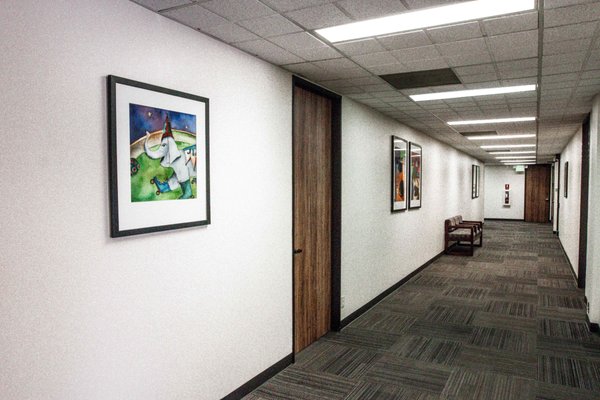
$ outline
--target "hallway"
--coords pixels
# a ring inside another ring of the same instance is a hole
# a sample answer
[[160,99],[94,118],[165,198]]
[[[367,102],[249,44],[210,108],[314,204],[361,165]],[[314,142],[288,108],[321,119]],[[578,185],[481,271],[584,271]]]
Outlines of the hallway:
[[298,355],[295,363],[247,396],[245,400],[282,399],[337,399],[370,400],[398,399],[417,400],[450,399],[596,400],[600,398],[600,337],[588,331],[583,293],[576,286],[573,275],[550,225],[502,221],[487,221],[484,230],[484,248],[476,250],[475,257],[443,256],[339,333],[330,333]]

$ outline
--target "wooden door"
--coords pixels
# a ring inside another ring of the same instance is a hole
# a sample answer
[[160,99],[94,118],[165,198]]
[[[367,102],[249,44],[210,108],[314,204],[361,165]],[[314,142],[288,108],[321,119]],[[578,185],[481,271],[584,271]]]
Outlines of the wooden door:
[[330,99],[295,85],[294,92],[293,150],[294,164],[294,230],[293,234],[294,256],[294,351],[298,352],[322,336],[330,330],[331,318],[331,265],[332,167],[331,153],[332,145],[332,103]]
[[544,223],[549,221],[550,189],[550,165],[531,165],[526,169],[525,178],[525,222],[539,222]]

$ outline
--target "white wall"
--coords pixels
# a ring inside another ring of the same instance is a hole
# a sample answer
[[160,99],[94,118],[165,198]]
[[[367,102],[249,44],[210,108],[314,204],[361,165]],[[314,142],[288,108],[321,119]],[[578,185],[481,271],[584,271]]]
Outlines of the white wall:
[[[32,1],[4,0],[0,9],[0,110],[4,153],[0,159],[4,176],[3,205],[0,209],[0,386],[0,399],[219,399],[292,351],[291,232],[291,77],[287,73],[125,0],[52,1],[51,6]],[[212,226],[118,239],[109,239],[107,152],[107,106],[105,78],[109,73],[210,98]]]
[[[485,171],[485,183],[484,214],[485,218],[510,219],[524,219],[524,197],[525,173],[517,173],[513,167],[509,166],[486,166]],[[504,206],[504,184],[510,184],[510,207]]]
[[[345,308],[341,310],[344,318],[374,298],[443,250],[444,244],[444,220],[461,213],[465,219],[482,220],[484,186],[480,188],[481,198],[471,200],[471,165],[475,164],[483,166],[479,161],[425,135],[404,126],[360,104],[344,98],[342,109],[343,138],[342,143],[342,248],[341,291],[345,299]],[[392,214],[390,210],[391,134],[422,145],[423,153],[423,196],[421,208]]]
[[[561,171],[559,198],[560,203],[559,224],[559,238],[576,274],[578,273],[579,251],[579,239],[581,200],[581,174],[582,152],[582,131],[581,128],[571,139],[561,154],[560,164],[561,162],[560,173]],[[564,197],[565,183],[565,164],[569,162],[568,181],[568,198]]]
[[596,95],[593,101],[593,105],[590,120],[590,162],[588,218],[588,239],[586,273],[586,284],[585,293],[589,303],[589,317],[591,322],[600,323],[600,142],[599,138],[600,124],[600,95]]

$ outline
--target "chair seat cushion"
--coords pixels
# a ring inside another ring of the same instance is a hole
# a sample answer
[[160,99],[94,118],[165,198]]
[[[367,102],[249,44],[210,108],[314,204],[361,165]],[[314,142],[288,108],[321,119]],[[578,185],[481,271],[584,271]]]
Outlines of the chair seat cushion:
[[[449,239],[451,240],[470,241],[471,237],[471,229],[463,228],[459,228],[449,233]],[[480,232],[475,232],[473,236],[475,238],[479,236]]]

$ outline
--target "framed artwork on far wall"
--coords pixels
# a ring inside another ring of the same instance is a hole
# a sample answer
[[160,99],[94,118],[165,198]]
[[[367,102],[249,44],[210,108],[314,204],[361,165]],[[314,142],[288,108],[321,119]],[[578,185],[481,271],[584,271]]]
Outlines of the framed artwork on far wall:
[[392,187],[391,210],[393,212],[399,212],[407,209],[408,190],[407,179],[408,175],[407,173],[408,165],[407,161],[408,147],[408,143],[407,141],[396,136],[392,136]]
[[408,183],[409,187],[409,202],[408,207],[412,209],[421,207],[422,199],[422,190],[423,186],[422,177],[422,147],[416,143],[410,142],[409,147],[410,161],[408,170],[410,178]]
[[147,84],[111,75],[108,79],[109,151],[109,179],[111,222],[111,238],[210,224],[209,145],[209,99],[199,96]]
[[480,171],[480,167],[477,165],[472,165],[472,199],[475,199],[479,197],[479,191]]
[[566,198],[568,198],[568,194],[569,174],[569,162],[567,162],[565,163],[564,172],[564,190],[563,190],[565,199]]

